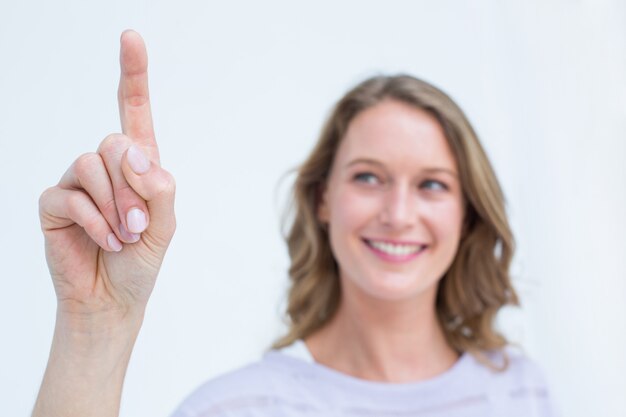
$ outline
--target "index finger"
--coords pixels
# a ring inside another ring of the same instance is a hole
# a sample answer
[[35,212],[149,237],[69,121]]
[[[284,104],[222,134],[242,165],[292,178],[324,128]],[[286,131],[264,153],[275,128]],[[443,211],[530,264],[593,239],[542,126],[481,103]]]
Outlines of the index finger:
[[127,135],[145,151],[152,160],[158,163],[159,156],[155,138],[149,96],[147,67],[148,59],[144,41],[138,33],[128,29],[121,35],[120,44],[120,66],[121,70],[118,94],[119,109],[123,133]]

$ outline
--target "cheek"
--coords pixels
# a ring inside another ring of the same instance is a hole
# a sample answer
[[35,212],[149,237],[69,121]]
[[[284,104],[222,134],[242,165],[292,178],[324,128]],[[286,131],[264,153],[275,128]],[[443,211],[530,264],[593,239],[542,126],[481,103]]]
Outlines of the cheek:
[[331,248],[337,262],[345,267],[361,244],[360,238],[371,225],[376,217],[377,203],[375,199],[354,193],[344,189],[345,190],[338,190],[331,200],[329,228]]
[[337,228],[338,226],[344,229],[352,229],[364,225],[376,215],[377,205],[377,200],[366,196],[360,195],[349,190],[338,190],[334,203],[331,209],[331,220]]
[[440,204],[430,206],[428,210],[424,215],[430,224],[435,233],[439,239],[447,241],[456,245],[461,235],[463,219],[463,210],[462,205],[455,201],[451,201],[447,202],[443,202]]

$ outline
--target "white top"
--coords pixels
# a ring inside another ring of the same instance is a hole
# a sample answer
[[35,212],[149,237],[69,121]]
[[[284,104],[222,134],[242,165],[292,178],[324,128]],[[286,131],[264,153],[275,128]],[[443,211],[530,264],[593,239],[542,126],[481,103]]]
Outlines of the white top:
[[[315,362],[304,342],[300,341],[284,349],[270,351],[259,361],[205,383],[186,399],[172,417],[282,417],[286,416],[329,417],[347,416],[356,417],[555,417],[554,412],[543,375],[536,365],[517,350],[505,348],[511,363],[505,372],[495,372],[481,364],[470,354],[464,353],[450,369],[431,379],[410,383],[389,383],[364,380],[347,375]],[[496,362],[502,358],[502,352],[488,352],[489,357]]]
[[303,340],[299,339],[288,346],[287,346],[277,350],[284,354],[311,364],[315,363],[315,360],[307,346]]

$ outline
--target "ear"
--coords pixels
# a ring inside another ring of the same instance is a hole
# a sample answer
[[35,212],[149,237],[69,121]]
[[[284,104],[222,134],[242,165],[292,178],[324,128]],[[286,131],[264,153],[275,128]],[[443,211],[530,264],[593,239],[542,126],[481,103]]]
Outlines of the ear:
[[327,200],[328,188],[326,182],[322,182],[317,188],[316,193],[317,211],[316,209],[317,219],[323,224],[327,224],[330,218],[330,214],[328,205]]

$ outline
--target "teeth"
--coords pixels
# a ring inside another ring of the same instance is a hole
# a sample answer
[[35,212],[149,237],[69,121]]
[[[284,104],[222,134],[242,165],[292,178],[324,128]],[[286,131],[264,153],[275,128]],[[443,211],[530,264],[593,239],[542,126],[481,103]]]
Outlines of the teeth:
[[373,247],[381,251],[391,255],[398,255],[400,256],[415,253],[423,249],[425,247],[422,245],[397,245],[384,242],[379,242],[368,240],[367,242]]

